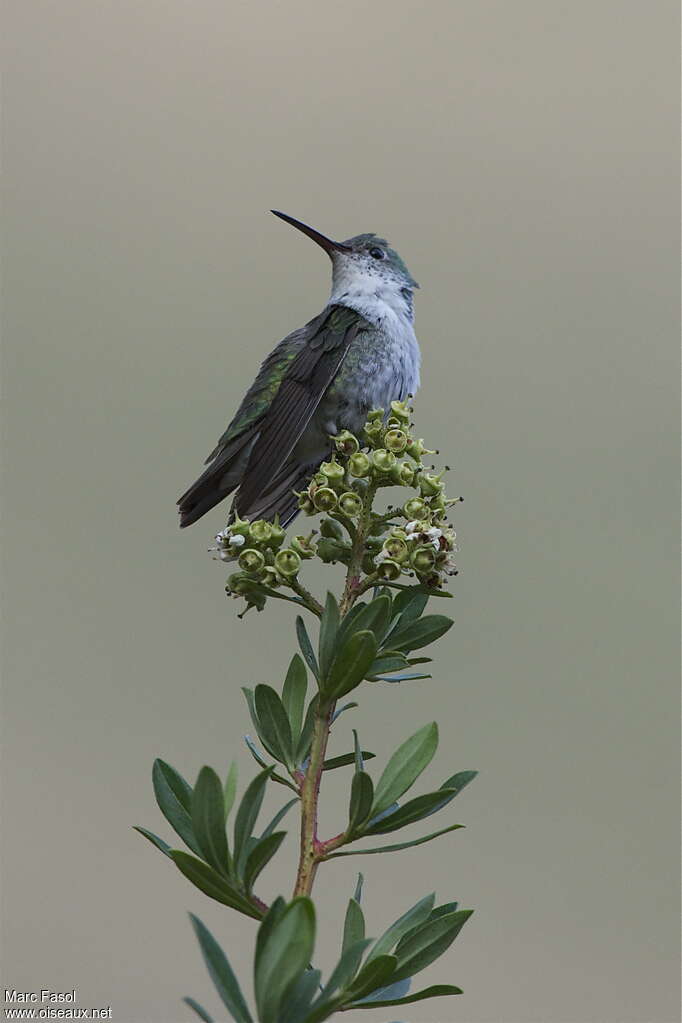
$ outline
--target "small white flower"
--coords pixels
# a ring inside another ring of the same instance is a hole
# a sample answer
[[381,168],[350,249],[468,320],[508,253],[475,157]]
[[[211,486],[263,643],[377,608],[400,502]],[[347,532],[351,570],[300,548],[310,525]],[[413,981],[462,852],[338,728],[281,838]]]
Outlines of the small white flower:
[[376,556],[374,560],[375,564],[379,564],[385,561],[390,559],[390,555],[388,551],[383,548]]
[[414,533],[421,524],[419,520],[413,520],[409,522],[405,527],[405,531],[409,534]]
[[231,547],[239,547],[245,544],[245,537],[240,534],[234,534],[230,536],[228,543]]

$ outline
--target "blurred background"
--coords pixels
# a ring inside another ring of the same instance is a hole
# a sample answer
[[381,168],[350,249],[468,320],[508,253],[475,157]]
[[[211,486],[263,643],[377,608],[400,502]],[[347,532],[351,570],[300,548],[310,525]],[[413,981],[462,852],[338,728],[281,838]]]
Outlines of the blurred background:
[[[416,407],[418,430],[454,467],[447,489],[466,497],[456,516],[461,550],[450,634],[440,644],[432,682],[363,689],[361,709],[342,719],[334,750],[344,752],[358,723],[366,746],[383,758],[423,722],[439,720],[442,744],[426,780],[475,767],[481,774],[451,808],[467,830],[394,857],[337,860],[319,875],[320,963],[328,969],[338,946],[342,915],[359,868],[366,874],[365,911],[373,934],[429,890],[477,911],[444,961],[421,976],[463,986],[460,998],[410,1005],[399,1018],[417,1021],[667,1023],[678,1016],[678,538],[677,3],[633,0],[376,0],[372,3],[145,0],[7,0],[5,41],[4,553],[3,986],[23,990],[76,988],[80,1007],[110,1006],[117,1023],[178,1023],[192,1017],[179,998],[189,993],[221,1015],[185,912],[196,911],[216,934],[242,977],[249,972],[255,927],[197,893],[130,825],[169,834],[151,795],[151,762],[159,754],[192,779],[203,762],[223,771],[237,754],[244,783],[255,770],[240,737],[250,727],[240,685],[281,681],[295,642],[285,604],[239,621],[223,590],[227,571],[206,553],[226,506],[180,534],[173,502],[196,475],[273,343],[319,311],[329,295],[329,263],[317,247],[267,213],[274,205],[340,239],[367,230],[388,236],[421,284],[416,310],[424,379]],[[326,789],[322,830],[331,832],[346,810],[345,781],[336,774]],[[296,842],[290,837],[282,865],[263,875],[265,897],[290,890]],[[338,581],[331,568],[311,578],[320,589]],[[383,1023],[391,1011],[375,1010],[361,1019]]]

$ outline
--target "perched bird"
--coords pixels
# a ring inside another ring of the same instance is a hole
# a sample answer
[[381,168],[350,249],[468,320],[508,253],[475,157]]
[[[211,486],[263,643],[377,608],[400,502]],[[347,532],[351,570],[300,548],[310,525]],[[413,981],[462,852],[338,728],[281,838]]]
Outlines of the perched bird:
[[236,489],[231,513],[252,519],[278,517],[283,526],[296,516],[299,504],[294,491],[300,489],[331,451],[331,437],[346,429],[359,432],[370,408],[389,408],[391,400],[403,400],[419,386],[420,349],[413,328],[413,290],[418,287],[397,252],[373,233],[362,234],[339,243],[289,216],[273,209],[273,213],[308,236],[326,251],[332,261],[332,286],[330,300],[319,315],[284,338],[266,359],[228,428],[206,461],[207,468],[178,501],[181,528],[192,524]]

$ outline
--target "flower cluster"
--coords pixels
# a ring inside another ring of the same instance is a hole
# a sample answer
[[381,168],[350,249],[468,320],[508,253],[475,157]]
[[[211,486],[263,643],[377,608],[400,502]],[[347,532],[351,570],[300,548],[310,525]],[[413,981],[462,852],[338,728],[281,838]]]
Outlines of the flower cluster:
[[[455,533],[446,519],[448,508],[462,499],[449,500],[444,491],[443,472],[437,473],[423,463],[424,456],[436,454],[410,433],[412,409],[407,403],[394,401],[387,413],[382,409],[373,410],[358,437],[347,430],[332,438],[333,452],[329,460],[322,463],[304,491],[298,494],[299,509],[307,516],[322,515],[319,531],[293,537],[288,547],[283,547],[285,533],[277,522],[234,520],[217,537],[216,557],[224,561],[237,561],[240,570],[229,577],[227,591],[247,598],[247,603],[262,607],[267,592],[283,586],[294,589],[302,561],[316,556],[326,563],[342,563],[382,585],[394,583],[402,576],[416,577],[419,583],[432,590],[444,586],[445,576],[457,574],[453,556],[456,550]],[[372,509],[378,489],[397,486],[417,491],[400,505],[380,514]]]

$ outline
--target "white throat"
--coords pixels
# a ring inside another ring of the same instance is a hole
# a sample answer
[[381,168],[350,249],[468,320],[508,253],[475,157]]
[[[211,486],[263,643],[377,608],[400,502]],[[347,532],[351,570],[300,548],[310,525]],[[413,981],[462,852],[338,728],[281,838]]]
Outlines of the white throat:
[[344,261],[333,268],[332,288],[329,303],[344,305],[357,311],[369,321],[378,325],[391,320],[399,320],[401,325],[413,322],[412,305],[410,299],[406,297],[404,287],[398,282],[379,273],[368,273],[362,268]]

